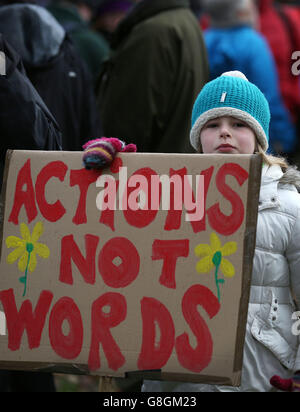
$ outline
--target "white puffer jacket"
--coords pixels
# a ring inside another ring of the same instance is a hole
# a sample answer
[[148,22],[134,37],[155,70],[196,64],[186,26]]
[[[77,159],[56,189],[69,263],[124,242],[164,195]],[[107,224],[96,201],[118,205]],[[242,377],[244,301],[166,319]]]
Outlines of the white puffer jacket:
[[291,318],[293,314],[300,306],[300,195],[297,190],[300,185],[300,174],[295,168],[290,168],[284,174],[280,167],[276,165],[270,167],[264,166],[262,173],[262,182],[260,194],[256,244],[252,280],[244,354],[242,381],[242,385],[239,389],[234,388],[182,383],[144,382],[143,391],[183,391],[188,392],[209,390],[214,391],[267,391],[272,390],[269,380],[273,375],[277,374],[285,378],[292,376],[293,371],[300,370],[300,359],[299,338],[292,333],[292,326],[295,321]]
[[300,186],[300,173],[291,167],[284,175],[279,166],[263,167],[262,184],[260,194],[256,244],[248,320],[252,336],[270,350],[275,356],[288,370],[300,370],[300,354],[298,337],[292,334],[292,314],[300,304],[300,196],[296,188]]

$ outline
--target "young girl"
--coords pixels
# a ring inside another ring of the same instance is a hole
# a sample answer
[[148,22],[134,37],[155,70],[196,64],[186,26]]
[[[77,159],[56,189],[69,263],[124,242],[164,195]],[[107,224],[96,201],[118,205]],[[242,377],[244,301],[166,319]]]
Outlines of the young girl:
[[300,370],[300,354],[298,338],[293,330],[293,325],[296,321],[291,318],[300,302],[300,196],[295,188],[300,186],[300,173],[293,168],[289,167],[285,160],[267,155],[270,114],[268,103],[261,91],[240,72],[229,72],[209,83],[203,88],[194,105],[192,120],[191,143],[198,152],[206,154],[250,154],[258,152],[263,155],[263,165],[258,217],[256,242],[244,353],[241,387],[235,388],[184,383],[156,382],[144,381],[143,391],[268,391],[275,390],[272,384],[283,390],[296,390],[298,377],[296,372]]
[[300,196],[297,190],[300,185],[300,173],[293,168],[289,167],[285,160],[267,155],[270,112],[268,103],[261,91],[240,72],[229,72],[209,83],[203,88],[194,105],[190,138],[193,146],[199,153],[210,154],[246,154],[261,153],[264,161],[259,204],[256,244],[253,266],[252,281],[245,342],[241,388],[185,383],[144,381],[143,391],[178,391],[183,392],[206,391],[272,391],[276,387],[285,390],[297,390],[297,381],[300,377],[300,354],[297,328],[292,327],[296,320],[293,316],[299,306],[300,300]]

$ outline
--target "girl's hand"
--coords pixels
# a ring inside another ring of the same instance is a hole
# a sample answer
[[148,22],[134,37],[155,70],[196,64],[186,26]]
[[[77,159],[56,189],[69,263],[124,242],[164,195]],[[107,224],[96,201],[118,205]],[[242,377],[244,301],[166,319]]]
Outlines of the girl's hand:
[[271,385],[280,390],[286,392],[300,392],[300,371],[297,371],[293,377],[293,378],[288,379],[284,379],[278,376],[279,375],[274,375],[270,380]]

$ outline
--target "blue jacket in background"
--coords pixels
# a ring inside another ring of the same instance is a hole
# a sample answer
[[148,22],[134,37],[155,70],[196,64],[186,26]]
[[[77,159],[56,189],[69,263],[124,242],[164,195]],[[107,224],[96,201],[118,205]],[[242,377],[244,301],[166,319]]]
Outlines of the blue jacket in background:
[[207,48],[209,60],[211,81],[226,71],[238,70],[244,73],[249,81],[253,83],[259,87],[266,97],[269,103],[271,113],[270,136],[270,152],[276,153],[278,148],[282,151],[286,153],[292,152],[295,148],[296,142],[296,131],[289,114],[282,100],[279,89],[279,82],[274,60],[268,45],[263,36],[248,26],[238,26],[233,28],[219,29],[214,28],[208,29],[205,33],[205,40]]

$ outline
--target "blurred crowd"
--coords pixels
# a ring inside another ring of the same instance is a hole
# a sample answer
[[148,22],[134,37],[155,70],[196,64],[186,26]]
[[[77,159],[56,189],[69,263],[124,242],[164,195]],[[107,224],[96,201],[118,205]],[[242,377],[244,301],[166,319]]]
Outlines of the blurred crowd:
[[[262,90],[269,102],[272,116],[270,131],[270,152],[288,157],[291,163],[300,166],[300,75],[291,68],[300,66],[300,1],[252,0],[41,0],[30,1],[0,0],[0,69],[6,69],[0,76],[0,186],[2,182],[6,150],[10,149],[78,151],[86,141],[103,136],[113,136],[137,145],[139,152],[193,153],[189,141],[190,119],[194,100],[205,83],[226,71],[240,70]],[[0,371],[0,391],[37,390],[55,390],[52,375],[26,374]]]

